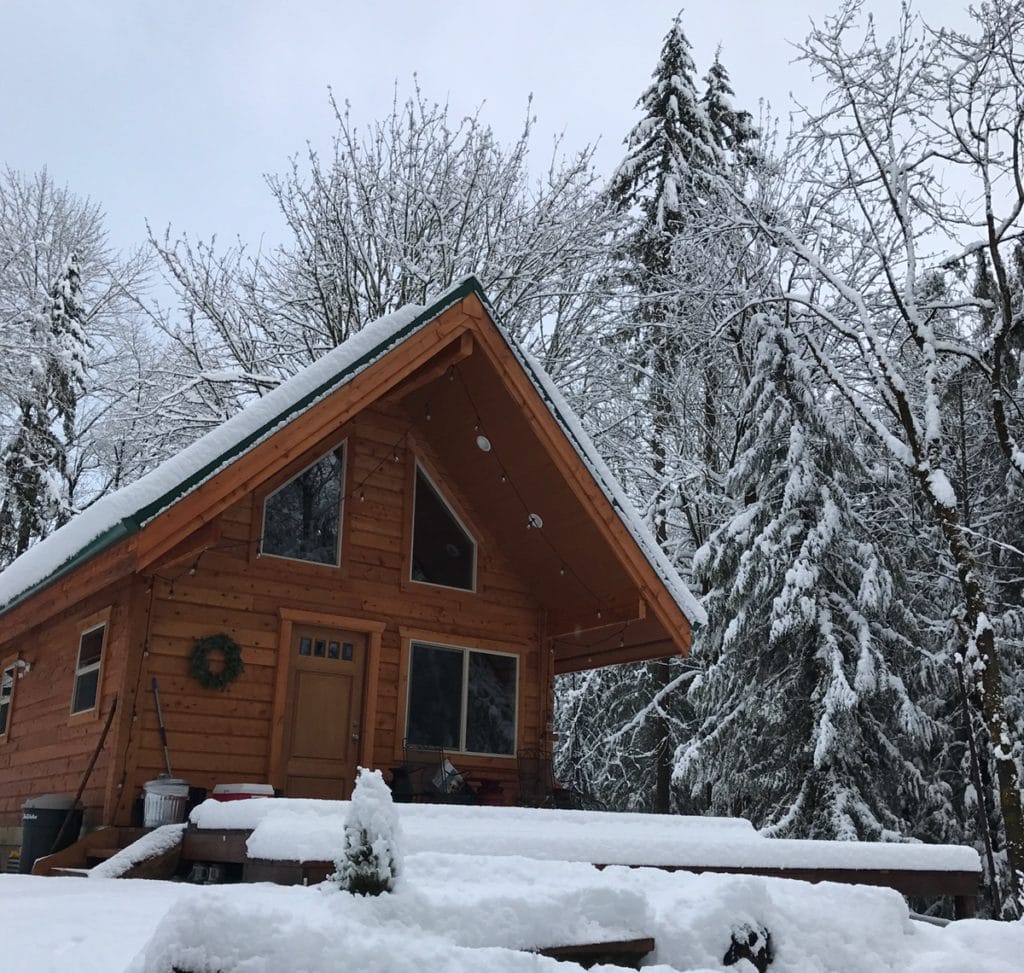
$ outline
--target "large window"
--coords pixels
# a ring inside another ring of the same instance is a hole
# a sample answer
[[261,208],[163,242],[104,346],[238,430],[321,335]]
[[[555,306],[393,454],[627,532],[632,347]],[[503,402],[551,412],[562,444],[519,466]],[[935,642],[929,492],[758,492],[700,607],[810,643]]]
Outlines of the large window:
[[3,668],[0,672],[0,737],[4,737],[8,732],[11,716],[16,669],[13,664]]
[[416,469],[411,580],[466,590],[475,590],[476,545],[473,539],[459,521],[437,489],[422,470]]
[[410,650],[409,689],[406,739],[408,747],[427,746],[478,754],[511,755],[515,754],[517,682],[517,656],[417,642],[412,642]]
[[78,713],[93,710],[97,706],[103,646],[106,626],[101,624],[85,630],[80,637],[71,712]]
[[340,446],[311,465],[267,497],[264,503],[262,535],[260,550],[264,554],[335,566],[339,564],[344,474],[344,446]]

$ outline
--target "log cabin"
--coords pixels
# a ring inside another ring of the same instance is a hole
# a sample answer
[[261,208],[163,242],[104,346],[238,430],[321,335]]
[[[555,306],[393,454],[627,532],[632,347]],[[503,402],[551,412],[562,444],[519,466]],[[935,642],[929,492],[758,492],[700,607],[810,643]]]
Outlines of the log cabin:
[[[467,278],[426,306],[411,306],[374,323],[137,481],[102,499],[21,556],[0,577],[0,826],[13,844],[23,801],[34,795],[75,792],[82,782],[87,826],[128,823],[141,786],[166,768],[152,682],[157,681],[174,775],[199,788],[230,781],[268,782],[286,796],[345,798],[358,765],[388,769],[402,764],[411,750],[442,747],[467,778],[499,783],[505,802],[516,800],[517,754],[551,751],[554,676],[587,668],[685,654],[702,611],[638,518],[563,398],[540,368],[499,325],[476,279]],[[225,658],[236,649],[243,668],[232,681],[221,678]]]

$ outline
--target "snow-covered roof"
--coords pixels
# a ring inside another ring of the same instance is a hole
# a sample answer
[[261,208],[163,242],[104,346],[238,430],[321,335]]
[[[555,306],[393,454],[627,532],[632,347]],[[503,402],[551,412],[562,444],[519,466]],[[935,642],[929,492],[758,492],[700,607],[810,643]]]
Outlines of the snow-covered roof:
[[19,557],[0,576],[0,612],[6,611],[118,541],[134,533],[264,440],[364,371],[460,301],[474,293],[484,305],[500,333],[626,527],[686,617],[697,625],[706,621],[705,613],[644,525],[598,453],[575,414],[538,363],[523,350],[499,324],[476,278],[466,277],[426,305],[409,305],[366,326],[352,337],[135,482],[104,497]]

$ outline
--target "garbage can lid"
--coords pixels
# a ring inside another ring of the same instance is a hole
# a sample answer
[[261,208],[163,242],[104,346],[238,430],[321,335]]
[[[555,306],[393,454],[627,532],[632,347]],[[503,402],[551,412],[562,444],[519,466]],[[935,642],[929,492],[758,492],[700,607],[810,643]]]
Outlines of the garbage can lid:
[[53,794],[49,794],[28,798],[22,805],[23,809],[58,810],[69,810],[75,807],[75,801],[73,797],[69,795]]
[[155,794],[169,796],[187,796],[189,788],[189,784],[186,780],[174,778],[162,777],[157,779],[145,782],[143,786],[145,792]]

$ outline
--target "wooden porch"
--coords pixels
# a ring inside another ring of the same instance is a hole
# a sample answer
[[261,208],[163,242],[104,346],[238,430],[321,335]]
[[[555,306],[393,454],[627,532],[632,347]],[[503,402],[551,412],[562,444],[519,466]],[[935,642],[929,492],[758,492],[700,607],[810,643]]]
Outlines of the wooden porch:
[[[254,828],[206,828],[189,825],[182,830],[180,841],[174,848],[134,865],[120,877],[189,880],[205,883],[268,882],[284,885],[313,885],[321,882],[336,869],[332,861],[324,859],[292,860],[263,858],[250,855],[248,843]],[[787,867],[775,863],[709,864],[706,857],[677,855],[672,861],[590,862],[595,868],[622,867],[651,867],[666,871],[756,875],[815,883],[830,882],[890,888],[906,896],[952,899],[956,919],[976,916],[980,872],[971,869],[809,866],[805,864]],[[36,861],[34,875],[86,875],[89,869],[149,833],[153,829],[105,828],[92,832],[63,851]],[[576,815],[594,812],[568,812]],[[499,813],[510,809],[494,808]],[[567,860],[581,860],[576,855]]]

